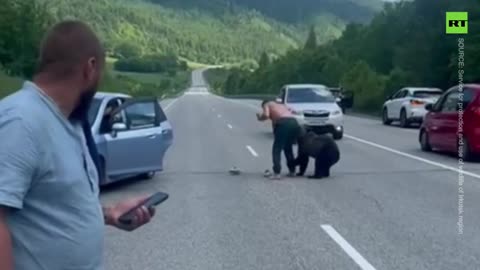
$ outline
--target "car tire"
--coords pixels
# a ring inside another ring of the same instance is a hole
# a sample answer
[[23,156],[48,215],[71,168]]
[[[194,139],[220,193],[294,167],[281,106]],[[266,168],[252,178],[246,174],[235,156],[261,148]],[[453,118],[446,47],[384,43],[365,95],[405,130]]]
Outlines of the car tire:
[[148,179],[153,179],[155,177],[156,173],[157,172],[152,171],[151,172],[145,173],[140,175],[140,178],[143,179],[150,180]]
[[[461,157],[459,154],[459,158],[461,158],[465,161],[472,161],[475,157],[475,156],[471,150],[471,148],[470,143],[469,143],[467,138],[464,138],[464,142],[462,150]],[[459,143],[456,144],[459,145]]]
[[422,152],[423,151],[428,152],[432,151],[432,149],[429,140],[428,133],[424,130],[422,129],[420,132],[420,137],[419,139]]
[[341,140],[343,137],[343,132],[344,134],[343,130],[338,132],[333,132],[333,139],[336,140]]
[[405,109],[402,109],[400,115],[400,126],[403,128],[409,127],[409,121],[407,117]]
[[389,119],[388,116],[388,112],[387,108],[384,108],[382,114],[382,121],[384,125],[390,125],[392,122],[393,121]]

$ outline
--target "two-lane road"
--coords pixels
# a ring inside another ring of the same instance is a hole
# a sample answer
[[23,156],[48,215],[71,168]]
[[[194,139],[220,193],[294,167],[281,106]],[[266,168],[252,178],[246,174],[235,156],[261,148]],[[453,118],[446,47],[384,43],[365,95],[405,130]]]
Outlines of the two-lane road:
[[[270,123],[257,123],[255,114],[259,109],[259,101],[229,100],[211,95],[200,87],[205,84],[199,71],[192,74],[193,91],[175,100],[166,101],[162,103],[174,128],[175,142],[167,154],[166,170],[154,179],[118,185],[104,192],[101,199],[107,203],[130,195],[160,190],[170,193],[170,199],[158,207],[157,216],[149,225],[131,233],[120,232],[114,229],[107,229],[106,258],[107,269],[124,270],[165,269],[174,270],[259,269],[286,270],[401,269],[424,270],[479,269],[480,225],[480,164],[468,164],[463,186],[465,191],[463,236],[458,234],[458,164],[454,157],[419,152],[416,131],[382,126],[378,121],[346,116],[345,127],[347,135],[339,144],[342,159],[333,169],[331,178],[327,180],[287,179],[273,182],[262,177],[263,170],[271,168],[271,149],[272,139]],[[242,169],[242,174],[237,176],[228,175],[228,171],[233,165]]]

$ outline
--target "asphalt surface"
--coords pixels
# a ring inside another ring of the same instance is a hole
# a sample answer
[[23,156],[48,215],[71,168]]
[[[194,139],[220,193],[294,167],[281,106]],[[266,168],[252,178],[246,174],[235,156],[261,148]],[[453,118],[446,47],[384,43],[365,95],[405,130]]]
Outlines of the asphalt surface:
[[[258,123],[254,113],[259,111],[259,101],[228,100],[206,93],[201,72],[193,72],[193,90],[174,100],[166,100],[161,103],[174,128],[174,144],[168,151],[164,171],[153,180],[129,181],[109,187],[102,194],[103,203],[113,202],[133,195],[150,193],[156,190],[164,191],[170,194],[171,198],[157,208],[157,215],[151,223],[130,234],[107,227],[106,258],[107,269],[126,270],[168,269],[173,270],[261,269],[284,270],[403,269],[424,270],[480,269],[480,163],[464,164],[463,234],[459,234],[459,165],[455,157],[442,154],[420,152],[417,138],[418,130],[384,126],[377,120],[345,116],[345,138],[338,142],[341,152],[341,161],[332,169],[332,177],[327,180],[309,180],[302,178],[285,178],[281,181],[271,181],[262,177],[263,171],[271,167],[271,151],[272,137],[270,123]],[[227,170],[236,165],[243,172],[237,176],[230,175]]]

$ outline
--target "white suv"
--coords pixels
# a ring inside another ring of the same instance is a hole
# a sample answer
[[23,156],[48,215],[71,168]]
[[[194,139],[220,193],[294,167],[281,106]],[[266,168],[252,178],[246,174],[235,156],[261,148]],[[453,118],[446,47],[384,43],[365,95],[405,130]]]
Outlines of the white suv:
[[326,86],[322,85],[308,84],[295,84],[293,85],[287,85],[282,88],[280,95],[276,101],[287,105],[294,113],[300,123],[304,125],[310,130],[321,133],[331,133],[336,140],[343,138],[343,114],[341,109],[337,103],[339,100],[333,96]]
[[383,124],[388,125],[392,123],[392,121],[399,120],[402,127],[407,127],[412,123],[416,122],[418,123],[422,122],[427,111],[424,106],[429,103],[435,103],[442,94],[442,90],[435,88],[429,88],[407,87],[398,91],[387,99],[383,106],[382,119]]

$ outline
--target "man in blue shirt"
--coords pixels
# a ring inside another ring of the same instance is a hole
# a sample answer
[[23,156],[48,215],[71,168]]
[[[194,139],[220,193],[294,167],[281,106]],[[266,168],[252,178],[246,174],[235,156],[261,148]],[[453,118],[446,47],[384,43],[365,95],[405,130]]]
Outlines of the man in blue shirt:
[[153,209],[140,208],[135,214],[134,222],[127,227],[117,220],[124,213],[143,202],[147,197],[134,198],[109,207],[101,207],[99,199],[99,173],[92,158],[96,150],[82,125],[100,79],[105,61],[104,51],[97,37],[87,25],[76,21],[66,21],[55,25],[47,35],[41,47],[38,70],[32,82],[26,82],[21,90],[0,101],[0,270],[103,270],[104,224],[131,231],[148,222],[154,214]]

